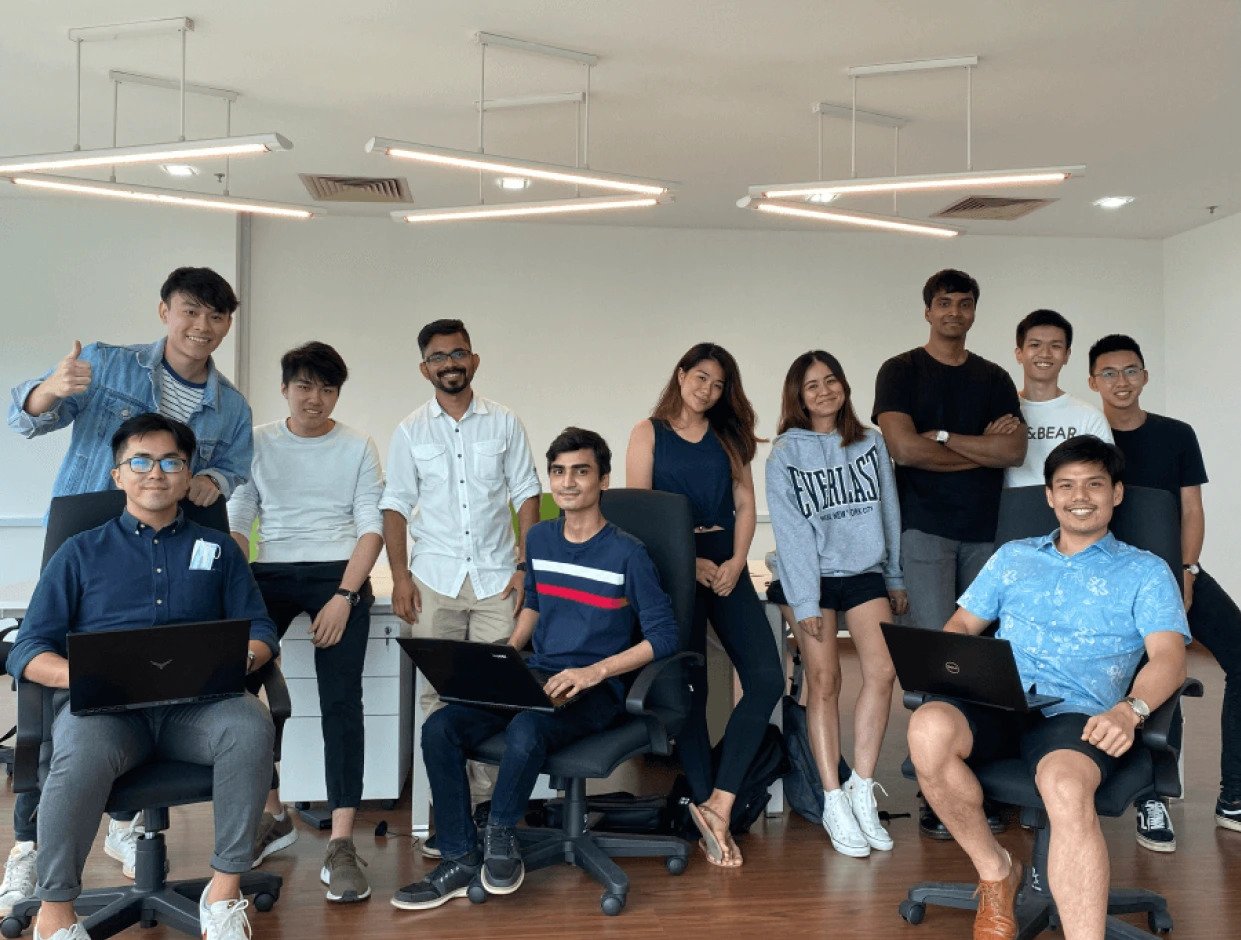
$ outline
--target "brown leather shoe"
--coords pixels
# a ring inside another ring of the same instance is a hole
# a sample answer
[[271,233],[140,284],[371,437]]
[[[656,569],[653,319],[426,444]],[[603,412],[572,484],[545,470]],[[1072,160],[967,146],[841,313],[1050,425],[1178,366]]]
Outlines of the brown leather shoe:
[[1022,884],[1022,864],[1010,856],[1011,868],[1007,877],[999,881],[980,881],[974,896],[979,900],[973,931],[973,940],[1014,940],[1018,930],[1015,914],[1015,901]]

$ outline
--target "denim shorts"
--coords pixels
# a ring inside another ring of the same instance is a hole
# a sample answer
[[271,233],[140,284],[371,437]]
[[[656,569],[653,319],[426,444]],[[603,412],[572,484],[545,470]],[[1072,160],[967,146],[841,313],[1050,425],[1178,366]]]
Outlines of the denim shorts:
[[[888,592],[882,575],[873,572],[845,577],[822,577],[820,581],[820,609],[845,612],[875,599],[888,599]],[[780,605],[789,606],[782,587],[778,580],[773,580],[767,590],[767,600]]]

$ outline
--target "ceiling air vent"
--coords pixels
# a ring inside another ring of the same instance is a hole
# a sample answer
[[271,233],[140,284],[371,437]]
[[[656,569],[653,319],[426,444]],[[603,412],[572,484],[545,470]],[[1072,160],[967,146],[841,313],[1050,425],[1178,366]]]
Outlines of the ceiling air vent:
[[409,203],[413,202],[406,179],[394,177],[370,177],[299,174],[301,180],[313,198],[320,202],[393,203]]
[[962,220],[986,220],[1009,221],[1018,219],[1058,200],[1052,199],[973,196],[969,196],[933,214],[934,218]]

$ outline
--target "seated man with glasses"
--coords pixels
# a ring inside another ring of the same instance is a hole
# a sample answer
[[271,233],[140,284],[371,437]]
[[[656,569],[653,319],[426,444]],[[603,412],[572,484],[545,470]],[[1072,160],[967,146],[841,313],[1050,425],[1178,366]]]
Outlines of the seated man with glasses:
[[[9,674],[56,689],[68,689],[67,635],[220,619],[251,620],[247,670],[263,666],[277,651],[276,633],[241,551],[228,535],[186,520],[178,505],[190,488],[189,458],[195,451],[195,437],[188,425],[150,412],[126,420],[112,438],[114,483],[126,494],[126,507],[117,519],[67,539],[45,567],[7,662]],[[64,693],[56,695],[50,769],[43,786],[38,823],[38,880],[34,896],[43,901],[34,932],[35,940],[89,940],[76,918],[73,903],[80,893],[82,871],[115,779],[154,756],[214,766],[215,845],[211,865],[215,872],[200,901],[200,923],[204,940],[245,940],[250,935],[238,879],[251,868],[254,834],[271,779],[275,730],[265,706],[250,695],[202,703],[152,707],[114,714],[72,715]]]
[[[1191,634],[1213,654],[1223,670],[1225,679],[1221,726],[1221,790],[1215,808],[1215,825],[1226,830],[1241,831],[1241,610],[1215,579],[1199,566],[1206,528],[1201,486],[1208,480],[1195,430],[1186,422],[1142,410],[1139,399],[1149,378],[1139,344],[1129,336],[1114,333],[1097,341],[1089,351],[1090,388],[1098,392],[1116,443],[1126,457],[1126,480],[1132,485],[1164,489],[1174,496],[1180,517],[1184,602]],[[1137,844],[1156,852],[1173,852],[1177,845],[1169,810],[1160,800],[1153,799],[1137,805]]]
[[[434,397],[410,414],[394,431],[388,453],[387,482],[379,505],[383,513],[384,538],[393,581],[392,609],[418,636],[493,643],[507,639],[524,600],[525,536],[539,518],[540,485],[525,430],[520,420],[505,406],[476,394],[470,385],[480,362],[463,321],[445,318],[425,325],[417,336],[421,374],[434,386]],[[471,790],[476,804],[491,790],[491,774],[479,765],[471,765]],[[427,714],[440,706],[435,691],[428,691],[420,701]],[[438,841],[434,835],[421,846],[424,856],[439,857]],[[519,534],[515,541],[509,506],[517,512]],[[410,534],[415,540],[411,559],[407,546]]]

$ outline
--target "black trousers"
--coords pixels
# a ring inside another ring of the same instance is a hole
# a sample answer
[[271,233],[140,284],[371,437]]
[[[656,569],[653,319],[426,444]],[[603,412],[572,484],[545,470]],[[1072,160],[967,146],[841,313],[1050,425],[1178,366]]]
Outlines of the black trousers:
[[1225,796],[1233,800],[1241,799],[1241,610],[1214,578],[1203,569],[1195,580],[1192,603],[1187,615],[1192,636],[1212,653],[1223,670],[1225,681],[1221,719],[1221,761],[1222,789]]
[[[351,611],[341,640],[331,647],[315,649],[315,668],[319,695],[324,751],[325,781],[330,809],[358,807],[361,798],[364,763],[364,734],[362,692],[362,672],[370,621],[370,609],[374,599],[368,578],[361,591],[362,599]],[[347,561],[289,563],[254,563],[252,569],[268,610],[281,639],[297,615],[304,613],[313,619],[339,588]]]
[[[761,742],[774,709],[784,691],[783,663],[769,624],[747,571],[742,572],[732,592],[723,598],[709,588],[697,585],[690,648],[705,655],[707,626],[709,621],[738,674],[743,694],[730,716],[722,740],[720,765],[713,779],[710,741],[706,718],[708,684],[705,664],[692,670],[691,710],[677,743],[681,761],[695,803],[704,802],[716,788],[736,795]],[[718,563],[731,555],[731,532],[710,532],[697,536],[697,554]]]

